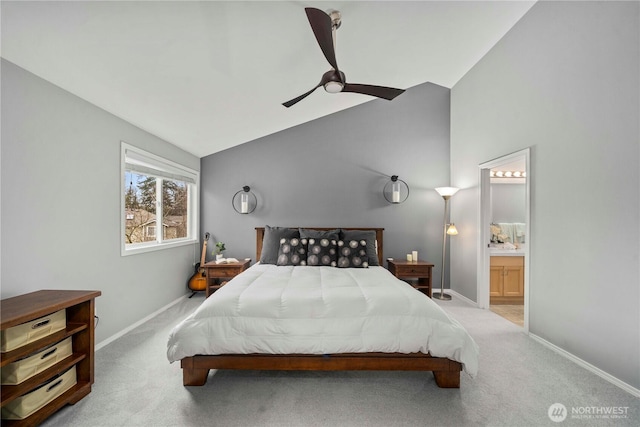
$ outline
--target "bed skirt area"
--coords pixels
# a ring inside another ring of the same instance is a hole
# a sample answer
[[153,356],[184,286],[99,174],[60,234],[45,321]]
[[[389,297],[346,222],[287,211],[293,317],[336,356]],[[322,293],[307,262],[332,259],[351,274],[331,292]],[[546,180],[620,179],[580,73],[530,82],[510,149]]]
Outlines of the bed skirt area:
[[328,371],[351,370],[381,370],[432,371],[437,385],[442,388],[460,388],[461,363],[445,358],[434,357],[420,353],[344,353],[346,354],[315,355],[228,354],[220,355],[198,355],[181,359],[181,365],[183,372],[183,386],[201,386],[206,383],[208,375],[210,369],[274,370],[305,370]]

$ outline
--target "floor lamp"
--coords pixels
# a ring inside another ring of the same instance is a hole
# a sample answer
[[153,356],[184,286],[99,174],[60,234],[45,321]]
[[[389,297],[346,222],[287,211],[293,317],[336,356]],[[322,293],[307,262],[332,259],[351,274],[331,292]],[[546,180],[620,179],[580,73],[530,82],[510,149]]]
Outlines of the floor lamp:
[[445,272],[446,256],[446,247],[447,235],[457,235],[458,233],[454,223],[448,223],[448,200],[460,189],[453,187],[440,187],[435,189],[443,198],[445,203],[444,210],[443,244],[442,249],[442,259],[441,282],[441,291],[439,292],[433,293],[432,297],[441,300],[451,300],[451,295],[444,293]]

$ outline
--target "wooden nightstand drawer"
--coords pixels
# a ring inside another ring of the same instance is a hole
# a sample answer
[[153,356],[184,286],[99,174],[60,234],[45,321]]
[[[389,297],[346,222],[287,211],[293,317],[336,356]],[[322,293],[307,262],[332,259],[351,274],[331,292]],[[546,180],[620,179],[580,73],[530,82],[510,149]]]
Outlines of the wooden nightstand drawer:
[[236,266],[225,266],[223,267],[219,266],[213,270],[209,270],[212,271],[212,277],[223,278],[230,278],[234,277],[242,271],[242,269]]
[[405,277],[429,277],[431,272],[431,267],[424,265],[397,265],[396,268],[396,275]]

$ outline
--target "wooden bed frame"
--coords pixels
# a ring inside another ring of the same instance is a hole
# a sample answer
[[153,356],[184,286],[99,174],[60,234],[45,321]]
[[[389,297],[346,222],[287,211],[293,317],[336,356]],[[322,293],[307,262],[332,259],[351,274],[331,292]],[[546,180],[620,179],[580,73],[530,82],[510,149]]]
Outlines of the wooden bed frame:
[[[432,357],[428,354],[418,353],[405,354],[401,353],[347,353],[343,354],[316,355],[296,354],[284,355],[254,354],[198,355],[181,359],[181,367],[183,371],[183,386],[201,386],[206,383],[210,369],[278,370],[309,370],[326,371],[349,370],[394,370],[417,371],[432,371],[438,386],[444,388],[459,388],[462,366],[459,362],[444,358]],[[376,230],[378,256],[381,267],[383,263],[383,228],[343,228],[347,230]],[[256,230],[256,260],[260,259],[265,228],[259,227]],[[305,227],[316,230],[331,230],[337,228]]]

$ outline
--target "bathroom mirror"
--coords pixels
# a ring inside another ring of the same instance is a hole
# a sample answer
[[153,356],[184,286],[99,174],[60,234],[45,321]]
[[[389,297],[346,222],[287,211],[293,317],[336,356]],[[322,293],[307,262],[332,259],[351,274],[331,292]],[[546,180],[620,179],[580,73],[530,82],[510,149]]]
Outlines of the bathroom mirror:
[[490,169],[491,203],[491,221],[489,233],[490,247],[505,249],[520,249],[526,241],[526,173],[524,161],[520,160]]

